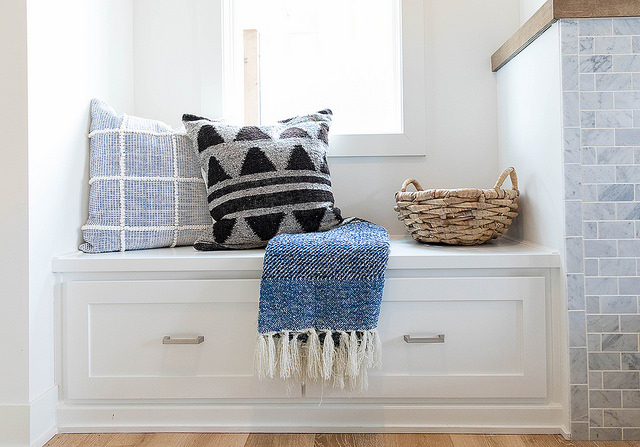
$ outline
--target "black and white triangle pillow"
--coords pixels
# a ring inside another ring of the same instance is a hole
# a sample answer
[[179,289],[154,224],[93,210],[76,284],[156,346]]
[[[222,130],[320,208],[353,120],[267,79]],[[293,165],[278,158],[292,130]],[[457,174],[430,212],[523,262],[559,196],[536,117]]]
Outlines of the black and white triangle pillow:
[[323,231],[336,227],[342,220],[340,210],[335,207],[327,161],[328,137],[332,114],[328,109],[315,113],[288,119],[269,126],[234,126],[191,115],[184,115],[183,120],[188,134],[197,148],[207,188],[207,198],[210,212],[215,222],[211,236],[197,241],[195,247],[200,250],[213,250],[233,248],[252,248],[265,246],[270,239],[278,234]]

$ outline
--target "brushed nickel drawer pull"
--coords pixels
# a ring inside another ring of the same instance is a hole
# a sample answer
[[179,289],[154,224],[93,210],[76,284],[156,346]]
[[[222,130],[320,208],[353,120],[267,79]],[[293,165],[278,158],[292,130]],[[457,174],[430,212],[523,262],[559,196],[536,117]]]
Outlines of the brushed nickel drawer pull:
[[164,336],[163,340],[162,341],[163,344],[200,344],[204,342],[204,337],[205,336],[201,335],[194,338],[180,338],[172,339],[171,336]]
[[439,334],[439,335],[432,337],[427,337],[421,338],[413,337],[412,339],[411,335],[404,335],[404,341],[407,343],[444,343],[445,341],[445,335],[443,334]]

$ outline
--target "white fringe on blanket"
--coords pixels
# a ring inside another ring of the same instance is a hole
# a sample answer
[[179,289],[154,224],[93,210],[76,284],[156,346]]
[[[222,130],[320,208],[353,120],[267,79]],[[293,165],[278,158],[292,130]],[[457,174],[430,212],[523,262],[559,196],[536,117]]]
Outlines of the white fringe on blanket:
[[[259,379],[280,377],[285,380],[293,380],[302,382],[323,381],[332,381],[334,387],[342,389],[364,391],[368,388],[368,369],[379,367],[381,363],[381,343],[377,329],[365,331],[339,331],[339,342],[336,347],[332,336],[335,331],[327,330],[317,331],[311,328],[299,331],[287,331],[258,334],[255,356],[255,368]],[[307,341],[303,343],[299,338],[303,334],[307,334]],[[325,334],[323,343],[321,343],[319,334]]]

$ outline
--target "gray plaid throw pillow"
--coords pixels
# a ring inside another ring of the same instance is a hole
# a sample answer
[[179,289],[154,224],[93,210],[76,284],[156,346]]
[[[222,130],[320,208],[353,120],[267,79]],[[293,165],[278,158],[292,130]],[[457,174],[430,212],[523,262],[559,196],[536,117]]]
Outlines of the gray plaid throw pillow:
[[328,136],[332,115],[330,109],[316,113],[284,120],[270,126],[234,126],[191,115],[184,115],[183,120],[188,134],[198,149],[200,160],[207,184],[209,210],[215,222],[209,237],[198,240],[195,245],[198,250],[264,247],[276,234],[324,231],[336,227],[342,220],[340,210],[335,208],[327,160]]
[[90,180],[89,217],[82,229],[85,243],[80,246],[81,251],[92,253],[192,245],[201,234],[211,232],[212,221],[207,209],[205,187],[196,153],[185,132],[175,131],[162,122],[125,115],[117,115],[113,109],[104,102],[95,99],[91,101],[90,153]]

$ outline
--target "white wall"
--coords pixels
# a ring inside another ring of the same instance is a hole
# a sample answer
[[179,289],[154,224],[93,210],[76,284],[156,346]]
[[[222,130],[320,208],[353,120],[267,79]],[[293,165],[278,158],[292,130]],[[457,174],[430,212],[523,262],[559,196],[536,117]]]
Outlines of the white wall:
[[28,357],[29,349],[28,304],[28,250],[29,236],[28,232],[27,119],[27,12],[25,2],[0,2],[0,128],[2,132],[2,141],[0,155],[0,164],[3,168],[0,178],[0,230],[2,237],[0,264],[1,301],[0,324],[0,431],[0,445],[18,445],[28,440],[28,378],[29,372]]
[[561,250],[564,246],[563,231],[564,206],[563,202],[561,93],[560,78],[558,25],[554,25],[520,54],[497,72],[500,140],[498,157],[500,165],[512,165],[516,167],[521,195],[519,202],[520,214],[510,230],[512,236]]
[[[54,372],[54,280],[49,262],[54,255],[76,250],[81,238],[80,226],[86,218],[88,202],[88,153],[89,101],[94,96],[103,98],[121,109],[133,111],[132,0],[106,0],[96,1],[68,0],[53,2],[42,0],[28,0],[26,10],[26,31],[23,40],[28,56],[28,73],[24,70],[22,82],[28,84],[28,98],[24,103],[24,123],[28,123],[28,228],[28,244],[23,243],[20,254],[28,258],[28,297],[23,297],[23,305],[28,307],[28,316],[24,315],[24,323],[28,330],[28,349],[23,349],[29,360],[29,369],[22,379],[28,384],[29,423],[31,443],[40,438],[55,426],[55,407],[57,400]],[[27,181],[26,168],[20,178],[23,183]],[[10,318],[20,321],[16,313]],[[27,158],[26,146],[22,155]]]
[[[28,5],[29,98],[29,163],[30,253],[31,363],[53,365],[53,328],[51,292],[54,284],[50,264],[51,256],[77,249],[81,236],[79,229],[86,217],[88,181],[88,151],[89,101],[92,96],[99,96],[122,108],[132,110],[133,78],[131,0],[91,2],[72,0],[53,2],[45,0],[29,0]],[[33,400],[53,384],[53,367],[32,367],[30,396]]]
[[[396,234],[404,234],[405,230],[393,210],[395,193],[407,177],[416,177],[425,188],[492,187],[502,168],[497,161],[497,119],[496,80],[490,69],[490,56],[519,27],[519,6],[516,0],[494,0],[490,2],[475,0],[425,0],[425,47],[427,120],[424,124],[428,133],[427,157],[399,157],[331,158],[330,165],[336,202],[346,216],[356,215],[383,225]],[[135,5],[135,111],[141,116],[163,120],[175,126],[182,113],[194,113],[218,118],[221,109],[219,99],[209,90],[209,95],[203,94],[197,83],[205,81],[221,89],[220,68],[207,58],[220,49],[219,41],[212,42],[207,50],[193,43],[194,36],[205,29],[219,38],[218,24],[212,14],[208,27],[202,27],[203,13],[196,17],[198,0],[186,2],[175,0],[136,0]],[[211,75],[195,75],[202,67],[202,60],[211,65]],[[151,14],[145,14],[149,3],[156,7]],[[174,58],[171,67],[167,61]]]
[[222,34],[219,25],[221,18],[221,0],[136,0],[134,6],[135,106],[135,114],[142,117],[152,117],[163,121],[176,128],[182,125],[181,118],[183,113],[200,113],[206,116],[219,117],[222,112],[222,64],[219,56],[222,46]]
[[[509,234],[516,238],[534,242],[558,250],[564,263],[564,202],[562,144],[562,102],[559,24],[555,24],[518,55],[497,72],[498,94],[499,149],[498,158],[500,165],[512,165],[516,167],[521,195],[519,201],[519,216],[515,219]],[[560,353],[557,361],[553,361],[551,374],[561,377],[569,377],[566,329],[566,277],[562,273],[553,286],[558,299],[547,304],[554,333],[559,335],[548,341],[550,352]],[[551,390],[551,397],[562,405],[565,429],[569,430],[569,400],[568,381],[564,380],[557,389]]]
[[520,0],[520,23],[523,24],[544,4],[548,0]]

